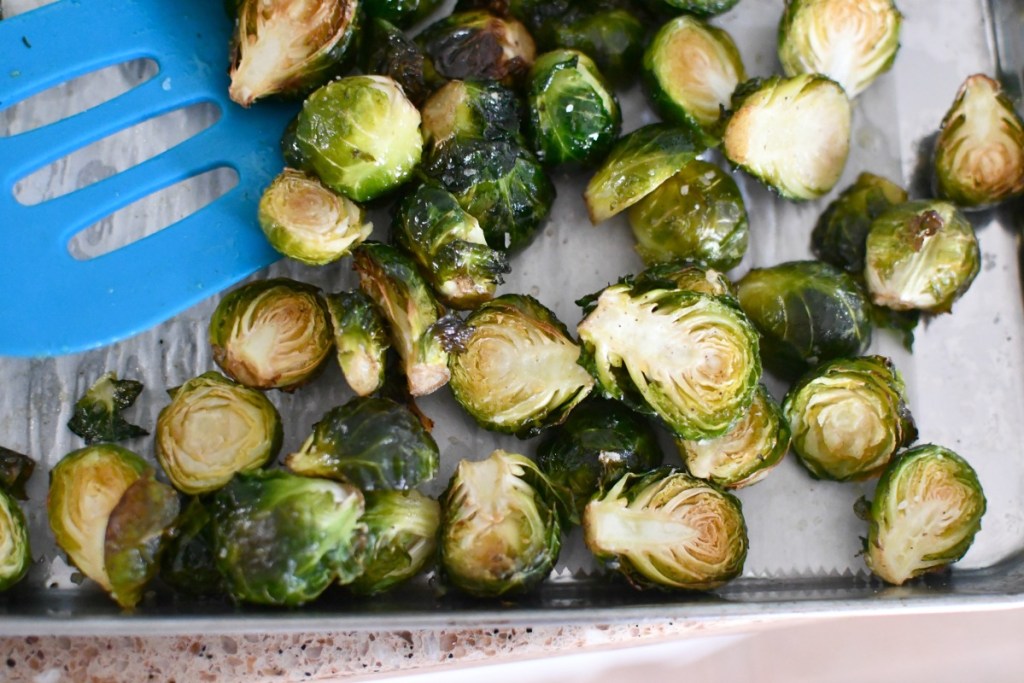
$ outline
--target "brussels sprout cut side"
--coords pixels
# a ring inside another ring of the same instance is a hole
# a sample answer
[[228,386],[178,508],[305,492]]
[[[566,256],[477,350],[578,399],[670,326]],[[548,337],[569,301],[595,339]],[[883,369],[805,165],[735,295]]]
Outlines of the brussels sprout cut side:
[[331,320],[338,362],[346,381],[355,394],[366,397],[378,390],[384,385],[386,374],[386,355],[392,344],[384,319],[372,300],[361,290],[326,295],[325,299]]
[[109,372],[101,376],[76,403],[73,415],[67,425],[71,431],[85,440],[86,444],[120,441],[147,435],[148,431],[127,421],[120,413],[131,407],[144,388],[141,382],[125,379],[120,381],[115,373]]
[[428,70],[434,71],[440,80],[495,80],[510,85],[523,79],[534,62],[536,51],[534,40],[524,25],[514,19],[497,17],[485,11],[468,11],[454,13],[428,26],[416,38],[429,60]]
[[0,489],[0,592],[8,589],[22,579],[30,567],[32,560],[27,526],[24,515],[13,496]]
[[440,506],[438,502],[413,490],[405,492],[393,491],[372,492],[366,495],[366,511],[361,520],[367,525],[369,541],[362,574],[348,586],[352,592],[361,595],[375,595],[411,578],[424,569],[435,558],[440,521]]

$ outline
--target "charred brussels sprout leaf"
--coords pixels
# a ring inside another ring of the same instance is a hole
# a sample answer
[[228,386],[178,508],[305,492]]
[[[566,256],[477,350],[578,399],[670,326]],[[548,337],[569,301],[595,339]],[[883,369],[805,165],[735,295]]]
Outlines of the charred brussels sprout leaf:
[[648,267],[633,279],[637,287],[675,287],[683,290],[701,293],[714,297],[724,297],[735,299],[734,285],[724,274],[716,270],[685,261],[674,260],[656,263]]
[[949,313],[954,302],[967,291],[980,270],[980,249],[972,225],[954,205],[936,200],[918,200],[892,207],[872,222],[866,241],[864,277],[872,300],[875,304],[900,311],[919,310],[931,313]]
[[618,85],[626,85],[634,79],[641,62],[646,36],[646,28],[641,20],[626,8],[575,7],[573,11],[551,23],[551,38],[547,42],[551,45],[580,51],[592,58],[602,74]]
[[173,523],[168,541],[160,558],[160,578],[177,592],[195,596],[209,596],[225,594],[223,580],[215,562],[210,510],[199,498],[192,498]]
[[409,409],[389,399],[368,397],[358,397],[329,411],[314,425],[312,433],[299,450],[286,458],[285,465],[299,475],[329,478],[353,484],[364,491],[385,490],[408,490],[433,478],[439,468],[439,450],[435,441]]
[[36,464],[34,460],[28,456],[0,446],[0,491],[4,491],[16,499],[21,500],[27,500],[25,487],[33,472]]
[[439,0],[363,0],[362,6],[368,16],[377,19],[382,19],[398,27],[406,28],[426,18],[443,3]]
[[423,141],[420,129],[421,118],[419,112],[391,77],[377,75],[362,75],[339,79],[320,88],[307,98],[299,115],[295,135],[298,150],[309,166],[326,186],[358,202],[368,201],[382,196],[395,189],[408,179],[421,159]]
[[155,444],[157,459],[173,485],[185,494],[199,494],[212,491],[224,485],[238,472],[246,472],[259,468],[277,455],[282,443],[283,432],[278,411],[263,393],[236,383],[215,372],[208,372],[171,391],[172,402],[160,412],[157,423]]
[[644,55],[643,66],[646,85],[656,108],[669,121],[688,128],[707,145],[718,144],[716,128],[723,111],[729,107],[732,95],[739,83],[747,80],[746,72],[736,45],[728,33],[689,15],[682,15],[666,23],[653,38]]
[[220,301],[210,321],[209,336],[215,362],[236,381],[253,388],[292,390],[311,378],[330,353],[333,341],[328,316],[318,290],[312,286],[285,278],[250,282],[232,291]]
[[944,117],[935,147],[935,177],[938,196],[949,200],[966,209],[986,208],[1024,193],[1024,122],[1017,114],[1012,100],[1005,94],[997,81],[979,73],[968,78],[962,85],[952,106]]
[[347,383],[358,396],[366,396],[378,390],[384,385],[386,374],[386,359],[391,343],[384,319],[374,303],[364,292],[358,291],[334,293],[325,297],[332,324],[338,362]]
[[521,80],[529,70],[536,56],[535,42],[524,25],[512,18],[503,19],[484,11],[455,12],[429,26],[415,38],[423,49],[430,63],[429,67],[440,79],[459,80],[497,80],[509,85]]
[[16,500],[8,493],[0,488],[0,592],[9,588],[22,579],[30,567],[32,559],[26,520]]
[[539,160],[546,165],[566,163],[587,164],[598,161],[605,155],[618,136],[621,125],[621,114],[617,99],[592,60],[583,52],[561,49],[540,55],[529,74],[527,137]]
[[822,365],[806,375],[789,390],[783,403],[783,411],[791,428],[793,450],[815,478],[841,481],[866,479],[878,475],[898,449],[912,443],[917,438],[917,431],[906,401],[906,390],[902,378],[889,359],[879,356],[834,360]]
[[510,294],[496,298],[477,309],[466,320],[466,334],[459,349],[451,355],[451,389],[457,401],[484,428],[528,437],[550,425],[562,422],[571,409],[590,394],[594,380],[577,363],[581,350],[553,313],[530,296]]
[[907,192],[885,178],[869,173],[861,173],[854,184],[844,190],[826,209],[818,221],[812,233],[811,244],[814,254],[821,260],[852,273],[863,272],[866,237],[872,221],[890,207],[907,201]]
[[388,76],[400,85],[405,94],[414,105],[420,106],[426,99],[432,90],[426,81],[424,56],[419,46],[402,31],[384,18],[374,18],[369,22],[367,34],[362,40],[364,47],[362,66],[363,73]]
[[352,592],[361,595],[375,595],[411,578],[424,569],[435,558],[440,520],[440,506],[438,502],[413,490],[404,492],[394,491],[373,492],[366,495],[366,510],[362,519],[368,528],[368,546],[365,556],[365,570],[349,587]]
[[851,99],[855,97],[892,66],[898,50],[902,17],[891,0],[789,0],[786,5],[778,30],[778,55],[786,75],[823,74],[840,84]]
[[483,461],[461,461],[441,499],[441,524],[440,557],[446,580],[463,591],[478,597],[496,597],[527,592],[548,576],[556,561],[561,545],[560,512],[552,501],[554,493],[546,478],[532,461],[523,456],[499,450]]
[[521,106],[514,91],[499,83],[492,81],[475,82],[455,80],[447,83],[433,93],[423,106],[423,131],[426,142],[435,150],[452,140],[476,139],[519,143],[521,138],[520,131]]
[[785,377],[794,378],[821,361],[862,354],[870,343],[872,332],[870,307],[864,295],[850,275],[830,265],[816,261],[795,261],[749,271],[737,284],[739,303],[760,332],[762,358],[769,369]]
[[695,159],[630,208],[628,214],[629,222],[637,242],[637,250],[646,263],[676,260],[699,262],[717,270],[728,270],[738,265],[747,249],[749,233],[746,209],[739,188],[733,179],[713,164]]
[[342,62],[353,39],[359,0],[239,0],[233,44],[230,93],[231,99],[246,107],[258,99],[271,95],[299,96],[306,93],[327,81],[341,70]]
[[363,495],[353,487],[328,480],[303,477],[280,471],[265,471],[238,475],[225,487],[216,492],[211,501],[212,529],[217,567],[223,576],[230,595],[236,600],[258,604],[296,606],[316,599],[331,583],[347,584],[362,572],[361,558],[366,542],[366,527],[359,519],[364,509]]
[[585,543],[595,556],[621,572],[637,588],[660,588],[708,591],[741,574],[748,547],[746,528],[739,500],[711,484],[679,471],[663,468],[644,474],[628,473],[592,500],[585,509],[583,523]]
[[869,531],[865,544],[865,559],[870,570],[887,582],[898,585],[927,572],[937,571],[962,558],[972,544],[986,509],[986,499],[975,471],[964,459],[944,447],[928,444],[909,449],[887,467],[880,480],[868,513]]
[[723,135],[723,151],[730,162],[746,171],[787,199],[806,200],[818,198],[832,189],[840,178],[848,156],[850,143],[851,107],[847,96],[838,84],[826,77],[816,74],[806,74],[787,79],[775,77],[765,80],[754,79],[740,86],[733,98],[732,109],[726,122]]
[[68,423],[68,429],[85,440],[86,444],[127,440],[149,434],[146,430],[129,422],[122,417],[121,412],[131,407],[144,388],[142,383],[134,380],[118,380],[116,373],[110,372],[101,376],[76,403],[72,418]]

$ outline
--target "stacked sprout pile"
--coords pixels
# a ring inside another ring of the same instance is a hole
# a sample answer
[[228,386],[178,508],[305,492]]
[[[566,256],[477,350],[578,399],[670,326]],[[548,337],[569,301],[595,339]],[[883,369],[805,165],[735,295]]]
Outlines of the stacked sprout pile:
[[[894,63],[902,18],[890,0],[788,0],[778,26],[781,75],[750,80],[731,36],[712,22],[738,0],[600,0],[460,0],[453,13],[410,33],[436,11],[436,0],[237,0],[231,95],[245,107],[274,96],[305,100],[281,141],[286,167],[253,209],[274,248],[314,268],[355,268],[359,288],[331,293],[284,277],[250,282],[223,296],[209,324],[209,339],[219,371],[204,372],[173,390],[156,426],[156,457],[169,485],[146,460],[112,442],[132,435],[118,414],[132,402],[123,380],[105,376],[79,404],[85,423],[120,427],[96,433],[52,470],[48,510],[57,541],[78,568],[130,608],[156,575],[176,590],[262,604],[298,605],[336,584],[369,596],[433,568],[437,585],[484,598],[528,592],[552,572],[566,531],[578,523],[591,554],[638,588],[709,590],[741,575],[749,543],[741,505],[730,490],[757,483],[792,450],[811,477],[839,481],[879,478],[873,501],[864,503],[866,564],[881,579],[898,584],[962,558],[979,528],[986,501],[975,473],[962,457],[936,444],[912,446],[918,437],[902,377],[891,359],[866,353],[875,327],[895,328],[910,344],[920,317],[949,313],[979,271],[979,244],[964,212],[1024,194],[1024,127],[995,80],[970,76],[941,126],[934,158],[936,198],[916,198],[868,169],[823,210],[812,237],[814,259],[753,268],[733,282],[725,274],[745,257],[751,219],[733,174],[742,169],[787,201],[817,200],[835,189],[847,162],[854,99]],[[579,324],[568,326],[536,297],[497,290],[540,232],[555,200],[552,169],[589,177],[583,201],[594,225],[624,212],[645,267],[580,300]],[[520,436],[536,457],[502,450],[460,462],[438,501],[422,493],[444,456],[414,398],[446,390],[481,429]],[[326,410],[301,447],[272,466],[282,444],[282,420],[266,392],[298,390],[335,357],[355,398]],[[622,118],[615,90],[639,74],[660,121],[621,135]],[[390,203],[391,227],[369,225],[366,212]],[[767,390],[764,371],[791,386],[780,403]],[[680,464],[666,465],[661,443],[675,443]],[[713,162],[720,153],[734,173]]]

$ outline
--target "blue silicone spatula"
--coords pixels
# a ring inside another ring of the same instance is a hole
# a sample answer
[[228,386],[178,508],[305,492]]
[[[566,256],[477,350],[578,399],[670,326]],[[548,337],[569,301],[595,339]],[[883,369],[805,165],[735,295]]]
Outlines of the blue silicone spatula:
[[[255,219],[259,193],[284,166],[279,149],[280,135],[296,109],[293,105],[261,104],[247,111],[228,100],[228,52],[231,24],[220,0],[63,0],[0,22],[0,109],[73,78],[112,65],[142,58],[154,60],[160,72],[152,79],[103,104],[45,126],[0,140],[0,356],[46,356],[70,353],[102,346],[141,332],[225,288],[280,258],[266,241]],[[161,154],[120,173],[60,197],[31,206],[17,202],[12,188],[19,179],[75,150],[152,117],[205,101],[220,108],[220,119],[204,131]],[[207,206],[154,234],[90,260],[76,260],[67,247],[74,235],[122,207],[178,182],[221,166],[235,169],[239,184]]]

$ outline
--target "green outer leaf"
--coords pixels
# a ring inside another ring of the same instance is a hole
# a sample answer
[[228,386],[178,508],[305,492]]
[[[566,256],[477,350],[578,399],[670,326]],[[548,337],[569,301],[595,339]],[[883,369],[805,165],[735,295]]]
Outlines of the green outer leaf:
[[33,472],[36,464],[34,460],[28,456],[0,446],[0,491],[5,492],[19,500],[27,500],[25,487]]
[[523,144],[520,125],[523,115],[521,103],[515,91],[495,81],[464,81],[456,80],[448,82],[433,93],[422,106],[423,133],[430,152],[429,157],[434,158],[438,147],[454,139],[476,139]]
[[325,300],[331,320],[338,362],[346,382],[357,395],[364,396],[374,393],[384,385],[387,367],[386,358],[391,342],[384,318],[370,297],[360,290],[325,295]]
[[164,551],[160,556],[160,578],[177,592],[194,596],[222,596],[227,592],[215,561],[210,510],[199,497],[192,497],[172,526]]
[[147,435],[148,431],[125,420],[120,413],[132,406],[144,387],[142,383],[134,380],[118,380],[115,372],[108,372],[101,376],[76,403],[74,413],[68,424],[69,430],[84,439],[87,445],[102,442],[122,441]]
[[[383,17],[374,17],[369,21],[362,42],[364,48],[361,63],[363,73],[389,76],[399,84],[410,101],[418,107],[424,103],[432,89],[426,82],[425,69],[425,58],[422,51],[417,44],[392,22]],[[412,0],[411,4],[418,3],[424,6],[430,6],[436,0]],[[391,0],[376,0],[383,5]],[[408,0],[399,0],[393,4],[399,4]]]
[[23,513],[14,497],[0,488],[0,592],[7,590],[21,580],[29,570],[32,560],[27,524]]
[[708,17],[724,13],[734,7],[740,0],[659,0],[663,3],[674,10],[680,11],[704,17]]
[[[550,29],[554,36],[544,47],[551,48],[557,46],[581,51],[593,59],[601,73],[616,85],[622,87],[630,85],[635,79],[642,58],[647,32],[644,22],[627,8],[593,6],[577,4],[565,15],[553,20]],[[547,7],[554,3],[544,2],[543,6]]]
[[401,28],[408,28],[429,16],[442,4],[441,0],[362,0],[362,6],[369,17],[385,20]]

